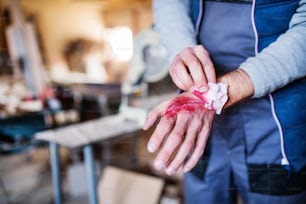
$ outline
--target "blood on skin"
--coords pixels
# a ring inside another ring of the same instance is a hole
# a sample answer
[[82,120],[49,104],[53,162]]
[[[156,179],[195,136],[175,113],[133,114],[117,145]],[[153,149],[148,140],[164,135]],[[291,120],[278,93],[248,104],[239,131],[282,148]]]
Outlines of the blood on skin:
[[179,112],[184,110],[190,112],[194,112],[197,110],[211,110],[205,107],[206,102],[207,104],[207,100],[205,97],[205,93],[207,92],[202,92],[195,90],[191,92],[198,98],[193,98],[184,96],[180,96],[171,102],[169,106],[168,106],[166,110],[165,115],[167,118],[171,118],[177,115],[178,113]]
[[196,90],[195,89],[192,93],[199,98],[202,102],[203,103],[207,103],[208,102],[206,98],[204,97],[206,92],[201,92]]
[[184,110],[190,112],[194,112],[197,110],[205,110],[204,104],[202,100],[200,99],[182,96],[183,97],[179,97],[172,101],[170,105],[168,106],[166,110],[165,115],[167,118],[171,118],[177,115],[177,113]]

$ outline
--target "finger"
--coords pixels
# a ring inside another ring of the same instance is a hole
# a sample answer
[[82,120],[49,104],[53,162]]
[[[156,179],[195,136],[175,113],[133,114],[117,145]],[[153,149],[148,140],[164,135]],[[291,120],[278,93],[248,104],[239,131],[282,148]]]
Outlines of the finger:
[[200,132],[196,142],[195,148],[191,155],[191,156],[187,161],[183,168],[183,170],[185,173],[191,170],[195,166],[202,155],[205,149],[206,145],[209,135],[211,128],[211,123],[213,119],[213,113],[211,110],[210,112],[206,112],[208,113],[207,118],[203,118],[204,122],[205,122]]
[[194,49],[192,49],[192,52],[187,52],[182,54],[182,57],[184,61],[185,65],[188,69],[192,78],[193,82],[193,86],[194,85],[198,88],[200,88],[207,85],[207,80],[204,72],[204,68],[200,59],[199,60],[199,56],[197,56]]
[[170,74],[172,75],[171,76],[172,80],[177,87],[182,90],[186,91],[187,89],[183,84],[180,79],[177,75],[177,74],[178,73],[174,72]]
[[156,151],[161,145],[167,135],[168,135],[172,128],[175,122],[175,119],[173,118],[167,119],[166,117],[162,117],[152,135],[151,136],[147,146],[148,151],[152,153]]
[[191,77],[190,72],[188,68],[188,64],[186,64],[186,58],[190,58],[190,54],[186,52],[183,52],[178,55],[177,56],[175,62],[171,68],[171,72],[176,74],[177,78],[177,80],[181,81],[181,83],[183,86],[185,91],[189,90],[191,86],[193,86],[194,83]]
[[162,103],[151,110],[147,115],[146,120],[143,126],[143,130],[147,130],[151,127],[152,127],[154,123],[155,123],[157,119],[163,115],[169,103],[169,101],[166,101]]
[[187,131],[185,139],[178,152],[174,158],[171,162],[171,163],[166,170],[166,172],[168,175],[172,175],[183,165],[185,160],[187,156],[191,151],[195,144],[197,139],[197,137],[201,129],[202,122],[200,117],[196,117],[191,121],[189,122],[189,126]]
[[208,82],[216,83],[216,78],[215,69],[210,57],[209,58],[209,54],[206,49],[202,46],[198,46],[194,48],[195,54],[196,54],[202,65],[205,76],[207,81],[206,82],[206,87]]
[[158,154],[155,160],[154,165],[157,170],[161,170],[161,169],[165,168],[171,159],[171,157],[177,149],[177,148],[182,142],[184,138],[185,133],[188,122],[188,117],[186,117],[186,113],[180,112],[182,113],[178,114],[176,122],[174,127],[171,132],[170,132],[168,137],[167,140]]

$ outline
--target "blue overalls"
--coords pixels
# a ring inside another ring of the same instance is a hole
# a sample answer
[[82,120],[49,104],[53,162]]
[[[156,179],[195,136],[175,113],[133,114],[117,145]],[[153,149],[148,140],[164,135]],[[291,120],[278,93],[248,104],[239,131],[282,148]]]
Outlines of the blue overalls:
[[[253,99],[229,108],[221,115],[216,117],[208,144],[204,154],[192,172],[186,174],[184,180],[185,204],[218,204],[235,203],[235,195],[238,190],[244,203],[295,204],[306,203],[306,167],[292,177],[282,164],[287,163],[282,147],[283,143],[280,134],[278,124],[275,118],[269,96],[258,99]],[[201,23],[198,27],[199,41],[209,52],[216,69],[217,76],[238,68],[245,59],[256,54],[254,46],[255,36],[252,21],[252,2],[246,1],[237,2],[211,1],[205,1],[199,11],[203,16]]]

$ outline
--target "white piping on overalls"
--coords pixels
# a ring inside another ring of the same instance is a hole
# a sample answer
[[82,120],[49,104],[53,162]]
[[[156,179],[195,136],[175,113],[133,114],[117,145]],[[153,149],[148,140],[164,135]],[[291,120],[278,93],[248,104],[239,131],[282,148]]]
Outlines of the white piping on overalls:
[[[279,131],[281,146],[281,152],[283,159],[282,157],[281,164],[284,165],[289,165],[289,162],[285,152],[284,143],[284,137],[282,128],[278,118],[276,114],[274,104],[274,100],[272,94],[269,94],[269,96],[271,107],[272,114]],[[252,15],[251,20],[252,18],[252,26],[254,31],[255,37],[255,53],[257,56],[258,52],[258,34],[255,23],[255,8],[256,0],[253,0],[252,7]]]
[[284,137],[282,128],[278,118],[275,111],[273,96],[270,94],[269,93],[269,98],[270,100],[272,113],[275,121],[279,130],[281,145],[281,152],[283,157],[281,161],[281,164],[284,165],[289,165],[289,162],[286,155],[284,145]]
[[252,5],[251,17],[252,25],[255,37],[255,44],[254,51],[257,56],[258,52],[258,34],[255,23],[255,8],[256,0],[253,0]]
[[196,23],[196,29],[195,27],[196,34],[199,34],[200,25],[203,13],[203,0],[199,0],[199,12]]

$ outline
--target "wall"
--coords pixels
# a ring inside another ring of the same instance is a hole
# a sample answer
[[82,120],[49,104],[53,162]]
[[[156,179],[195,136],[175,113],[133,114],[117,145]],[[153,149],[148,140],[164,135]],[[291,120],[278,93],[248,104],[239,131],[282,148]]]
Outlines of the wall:
[[[117,26],[129,26],[132,30],[135,37],[141,30],[146,29],[151,26],[152,22],[151,4],[150,0],[145,1],[135,0],[98,0],[45,0],[41,1],[35,0],[21,0],[22,5],[26,15],[33,15],[37,24],[38,33],[40,37],[43,50],[43,54],[47,67],[49,67],[53,64],[62,61],[62,52],[65,44],[68,40],[76,38],[86,38],[98,41],[103,40],[103,33],[105,28]],[[8,0],[4,0],[4,5],[7,5]],[[122,65],[125,67],[128,65]]]

